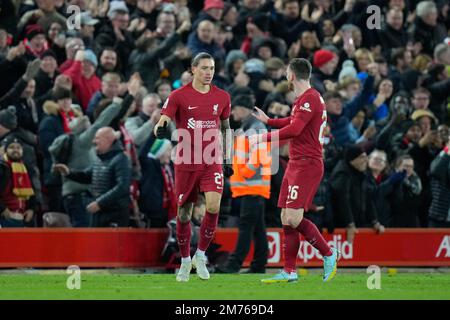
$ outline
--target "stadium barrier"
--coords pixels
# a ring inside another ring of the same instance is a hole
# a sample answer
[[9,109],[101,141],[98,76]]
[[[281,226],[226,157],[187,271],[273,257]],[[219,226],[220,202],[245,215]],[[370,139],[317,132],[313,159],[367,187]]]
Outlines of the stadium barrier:
[[[169,231],[165,229],[128,229],[124,228],[110,229],[71,229],[63,228],[47,229],[0,229],[0,268],[32,267],[65,268],[70,265],[95,268],[112,267],[162,267],[161,254],[166,243]],[[338,229],[332,234],[325,233],[325,240],[342,251],[340,266],[363,267],[370,265],[389,266],[412,266],[435,267],[450,266],[450,229],[389,229],[382,235],[375,234],[371,229],[360,229],[352,245],[345,240],[345,230]],[[282,242],[282,230],[277,228],[269,228],[267,232],[269,243],[269,260],[268,267],[279,267],[283,265]],[[306,242],[302,240],[297,260],[298,266],[311,267],[323,266],[318,253]],[[220,245],[220,251],[233,251],[239,230],[234,229],[218,229],[214,242]],[[248,266],[251,259],[252,249],[243,266]]]

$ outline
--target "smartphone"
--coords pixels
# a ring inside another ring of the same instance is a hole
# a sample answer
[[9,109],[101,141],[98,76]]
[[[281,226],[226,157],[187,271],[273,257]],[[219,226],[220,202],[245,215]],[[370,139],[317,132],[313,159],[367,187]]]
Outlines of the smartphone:
[[352,32],[350,31],[344,31],[343,34],[343,40],[344,48],[347,48],[354,47],[354,41],[352,36]]

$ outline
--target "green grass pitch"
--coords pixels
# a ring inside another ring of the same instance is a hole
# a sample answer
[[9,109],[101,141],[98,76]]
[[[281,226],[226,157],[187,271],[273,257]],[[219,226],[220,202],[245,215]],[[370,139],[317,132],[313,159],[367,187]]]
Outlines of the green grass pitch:
[[60,274],[56,275],[40,274],[0,275],[0,299],[117,299],[212,300],[216,299],[247,300],[257,299],[266,300],[284,299],[289,300],[312,299],[375,299],[450,299],[450,274],[428,273],[400,273],[393,275],[381,273],[381,290],[368,290],[367,285],[367,279],[369,275],[364,273],[338,273],[335,279],[328,283],[323,283],[320,274],[309,274],[300,277],[297,283],[263,284],[259,280],[270,275],[254,274],[249,275],[243,274],[228,275],[218,274],[212,274],[209,281],[201,281],[196,274],[192,274],[189,283],[177,283],[173,274],[85,274],[81,273],[81,290],[70,290],[66,288],[67,275]]

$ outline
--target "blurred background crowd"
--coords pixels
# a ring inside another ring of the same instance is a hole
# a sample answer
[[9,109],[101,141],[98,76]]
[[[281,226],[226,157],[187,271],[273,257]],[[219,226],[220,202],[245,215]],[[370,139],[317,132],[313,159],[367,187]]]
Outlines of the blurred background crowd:
[[[173,165],[170,156],[174,144],[166,139],[155,139],[152,131],[160,116],[160,110],[169,93],[193,80],[189,69],[192,57],[200,52],[209,52],[215,59],[214,84],[230,93],[232,100],[232,129],[246,128],[255,104],[273,118],[289,116],[294,97],[285,78],[286,66],[290,59],[298,57],[309,59],[313,67],[312,85],[324,96],[329,121],[324,131],[325,176],[307,216],[320,227],[409,227],[450,227],[450,153],[449,149],[450,39],[449,1],[388,0],[307,0],[197,0],[132,0],[120,1],[98,0],[1,0],[0,5],[0,189],[0,226],[7,227],[71,226],[76,227],[164,227],[176,214]],[[264,192],[264,222],[269,227],[281,227],[277,205],[279,189],[288,160],[288,143],[282,142],[279,151],[280,170],[270,177],[269,193]],[[236,227],[239,221],[241,200],[227,179],[221,208],[220,227]],[[204,200],[201,196],[194,210],[194,223],[199,223],[204,213]],[[366,12],[368,5],[378,5],[379,16]],[[379,22],[379,28],[368,28],[368,20]],[[65,169],[54,164],[65,164],[70,170],[61,174]]]

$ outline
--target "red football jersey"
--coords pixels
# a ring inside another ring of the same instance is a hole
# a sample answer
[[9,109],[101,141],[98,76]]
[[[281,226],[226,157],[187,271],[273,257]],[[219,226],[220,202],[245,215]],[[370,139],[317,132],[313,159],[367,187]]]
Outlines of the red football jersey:
[[299,159],[303,157],[322,159],[322,155],[323,135],[327,119],[326,107],[323,99],[319,92],[313,88],[310,88],[297,98],[293,105],[290,117],[279,119],[270,119],[267,124],[276,128],[282,128],[278,131],[268,133],[265,138],[269,141],[273,140],[274,135],[279,134],[278,140],[291,139],[290,144],[290,159]]
[[229,118],[231,110],[231,104],[230,95],[225,91],[213,85],[208,93],[202,93],[194,89],[191,82],[171,93],[163,105],[161,114],[166,115],[172,119],[176,124],[178,136],[178,143],[176,153],[175,165],[177,165],[179,170],[193,171],[202,169],[206,165],[216,163],[222,163],[222,143],[220,140],[220,120],[224,120]]

